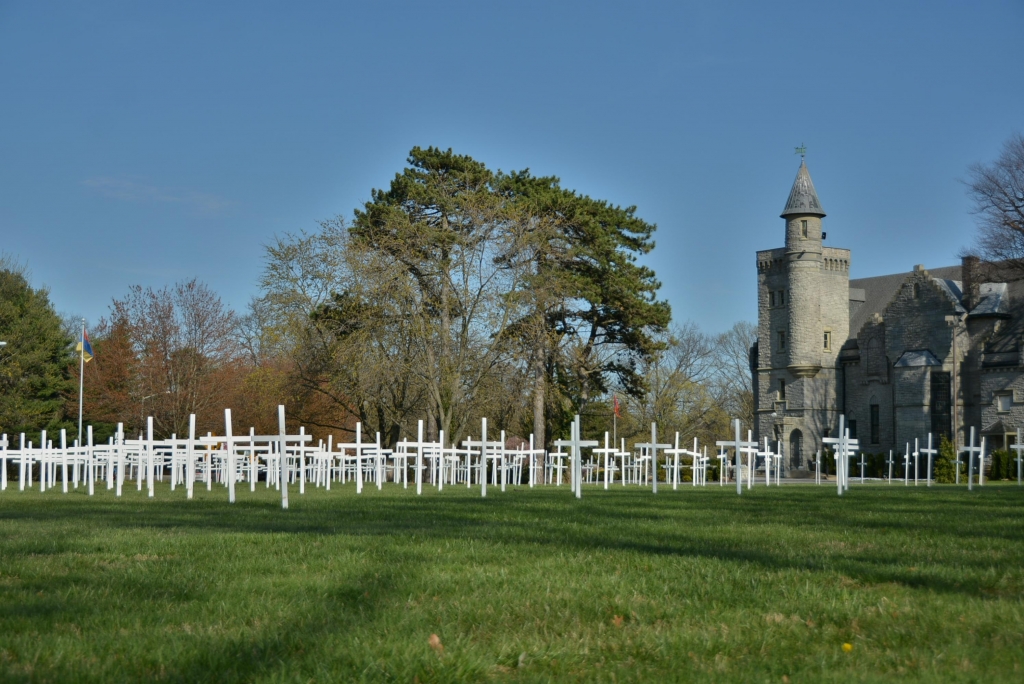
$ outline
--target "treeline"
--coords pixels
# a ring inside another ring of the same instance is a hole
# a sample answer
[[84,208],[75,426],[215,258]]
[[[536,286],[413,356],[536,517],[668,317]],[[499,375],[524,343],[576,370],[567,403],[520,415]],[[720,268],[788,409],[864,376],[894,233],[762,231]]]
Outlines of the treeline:
[[[542,444],[565,434],[574,413],[582,414],[588,436],[612,429],[615,396],[619,404],[616,432],[625,438],[646,435],[653,420],[666,440],[676,430],[703,443],[723,434],[730,416],[753,417],[747,354],[755,332],[749,323],[712,337],[691,324],[671,326],[669,305],[656,296],[661,283],[638,259],[653,248],[654,226],[637,217],[634,207],[621,208],[562,188],[557,178],[493,171],[474,159],[447,151],[417,148],[386,190],[376,190],[350,222],[339,217],[325,222],[315,231],[281,236],[268,246],[259,292],[243,315],[230,311],[203,283],[192,281],[159,290],[134,288],[111,304],[110,314],[92,329],[95,358],[86,368],[84,412],[88,421],[104,425],[100,438],[119,420],[134,434],[151,414],[159,434],[185,433],[190,413],[196,413],[202,430],[222,431],[222,407],[232,407],[237,425],[272,431],[276,404],[285,402],[292,420],[346,438],[358,420],[391,443],[414,432],[422,419],[431,438],[443,429],[449,440],[479,431],[479,418],[487,416],[493,429],[524,437],[534,433]],[[64,417],[77,414],[77,395],[64,389]]]

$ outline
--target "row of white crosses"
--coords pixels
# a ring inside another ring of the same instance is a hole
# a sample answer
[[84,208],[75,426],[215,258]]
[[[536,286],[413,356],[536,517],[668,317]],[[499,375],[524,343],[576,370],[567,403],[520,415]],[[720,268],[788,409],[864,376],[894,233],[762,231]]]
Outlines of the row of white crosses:
[[695,487],[699,485],[706,485],[707,467],[709,460],[706,453],[706,445],[702,453],[698,447],[698,439],[694,437],[692,450],[680,448],[679,443],[680,436],[676,431],[674,447],[665,450],[666,454],[673,457],[671,465],[666,464],[666,470],[672,474],[670,478],[674,490],[678,488],[681,478],[681,469],[680,456],[689,456],[691,460],[691,484]]
[[[929,488],[932,484],[932,475],[934,457],[939,451],[933,447],[933,434],[928,433],[928,446],[924,448],[920,447],[919,438],[914,439],[914,451],[911,453],[909,442],[905,444],[904,465],[904,485],[909,487],[910,458],[914,458],[914,483],[916,487],[919,483],[919,460],[921,455],[927,455],[926,470],[926,483]],[[895,461],[893,452],[891,449],[886,462],[888,466],[888,481],[891,485],[893,468]]]
[[[197,477],[211,490],[215,477],[227,488],[229,502],[235,503],[237,482],[248,480],[252,491],[264,470],[266,485],[281,489],[283,507],[287,508],[289,482],[296,482],[302,495],[307,480],[328,489],[337,475],[343,484],[350,473],[360,494],[367,479],[381,488],[390,469],[393,481],[407,487],[411,459],[417,494],[422,494],[426,480],[442,489],[463,479],[470,488],[475,477],[485,497],[489,480],[505,490],[507,482],[522,482],[522,468],[528,463],[529,487],[537,485],[538,473],[549,473],[540,482],[561,482],[562,457],[569,457],[570,489],[580,498],[584,481],[583,449],[604,460],[604,488],[609,488],[620,461],[623,487],[627,483],[625,442],[618,449],[610,445],[607,432],[602,449],[596,441],[582,440],[579,415],[571,425],[569,439],[555,441],[558,450],[544,468],[545,450],[534,448],[532,434],[528,448],[507,449],[504,431],[499,441],[487,441],[487,419],[482,419],[480,439],[467,438],[460,448],[446,446],[443,430],[437,442],[423,440],[423,421],[419,422],[416,441],[402,440],[394,452],[382,448],[379,432],[373,442],[363,442],[361,424],[357,424],[354,442],[311,446],[312,437],[301,427],[297,435],[286,435],[283,406],[279,407],[279,434],[270,436],[234,435],[230,409],[225,410],[225,436],[195,435],[195,416],[191,416],[188,439],[154,439],[152,417],[147,422],[146,436],[127,440],[121,425],[107,445],[93,445],[92,426],[88,426],[86,446],[68,445],[66,433],[61,431],[59,449],[42,434],[42,443],[37,449],[21,435],[20,449],[12,450],[6,435],[0,436],[0,491],[7,488],[7,460],[18,461],[20,489],[31,487],[33,465],[39,465],[41,491],[57,485],[59,464],[65,492],[85,481],[91,495],[98,477],[120,496],[124,482],[134,472],[138,490],[146,483],[148,496],[154,496],[156,484],[169,468],[171,490],[182,484],[191,500]],[[673,444],[658,443],[657,424],[651,423],[651,442],[635,444],[641,455],[634,461],[646,472],[633,475],[638,484],[650,473],[652,492],[657,493],[659,468],[665,469],[665,482],[678,489],[682,456],[691,458],[692,486],[706,485],[707,458],[694,439],[693,450],[680,448],[678,431]],[[746,442],[740,439],[740,421],[734,421],[735,440],[719,442],[720,486],[728,479],[727,449],[734,449],[737,492],[741,493],[745,476],[748,490],[756,483],[755,457],[764,458],[765,483],[781,482],[782,448],[774,453],[766,437],[761,451],[748,430]],[[834,445],[839,495],[849,487],[849,460],[859,448],[841,416],[839,437],[822,439],[825,444]],[[904,481],[909,484],[910,459],[913,455],[916,485],[919,456],[927,455],[927,483],[930,487],[933,457],[937,453],[930,433],[926,449],[916,439],[912,453],[908,442],[904,457]],[[956,465],[959,483],[960,453],[968,454],[968,487],[973,489],[974,457],[980,456],[979,484],[984,484],[984,439],[975,447],[975,430],[971,428],[969,444],[957,450]],[[1017,443],[1009,447],[1017,453],[1018,484],[1024,480],[1024,446],[1019,429]],[[888,462],[890,484],[895,459],[890,451]],[[817,476],[820,484],[820,450],[816,456]],[[659,451],[671,458],[661,465]],[[861,478],[864,482],[864,459],[861,455]],[[596,469],[599,464],[592,462],[587,466]]]
[[[125,481],[134,470],[137,488],[140,492],[145,481],[148,497],[155,496],[155,484],[170,466],[172,492],[177,484],[185,484],[188,499],[193,498],[197,469],[205,480],[208,489],[212,488],[214,471],[220,471],[221,480],[228,489],[229,502],[235,503],[235,484],[246,476],[254,490],[258,474],[257,459],[262,451],[266,463],[268,487],[275,479],[282,488],[282,505],[287,509],[288,453],[299,455],[300,467],[303,456],[302,445],[313,438],[308,435],[286,435],[284,428],[284,406],[279,408],[280,435],[257,438],[251,429],[247,437],[233,436],[230,410],[225,411],[226,434],[222,437],[209,435],[202,437],[195,436],[195,415],[191,416],[188,439],[155,440],[153,434],[153,418],[148,418],[145,438],[126,439],[122,423],[106,445],[93,445],[92,426],[87,426],[86,446],[67,446],[66,435],[62,429],[61,446],[56,449],[43,432],[40,447],[36,448],[22,436],[20,448],[16,452],[9,452],[6,435],[0,438],[0,490],[6,489],[7,459],[14,457],[19,463],[19,488],[32,487],[32,467],[39,465],[41,492],[57,484],[56,465],[61,464],[64,494],[68,492],[69,476],[76,488],[81,478],[87,482],[89,495],[94,495],[96,482],[105,479],[107,488],[116,490],[116,495],[121,497]],[[271,470],[272,466],[281,468],[281,476]]]
[[[743,471],[742,458],[745,453],[748,458],[747,472],[748,476],[748,489],[753,486],[750,474],[752,472],[753,456],[757,454],[758,444],[752,438],[752,431],[748,430],[746,442],[741,439],[741,424],[739,419],[733,419],[734,440],[719,440],[715,444],[723,449],[719,457],[723,462],[724,449],[732,448],[734,452],[735,464],[734,469],[737,491],[737,495],[742,495],[743,481]],[[722,467],[723,474],[726,468]]]

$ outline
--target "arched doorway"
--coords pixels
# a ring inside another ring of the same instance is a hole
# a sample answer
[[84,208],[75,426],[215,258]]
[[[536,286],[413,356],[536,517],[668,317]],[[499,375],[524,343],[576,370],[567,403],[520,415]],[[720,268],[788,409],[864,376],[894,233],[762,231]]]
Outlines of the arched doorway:
[[802,432],[798,429],[794,429],[791,433],[789,443],[790,467],[794,469],[800,469],[803,463],[802,454]]

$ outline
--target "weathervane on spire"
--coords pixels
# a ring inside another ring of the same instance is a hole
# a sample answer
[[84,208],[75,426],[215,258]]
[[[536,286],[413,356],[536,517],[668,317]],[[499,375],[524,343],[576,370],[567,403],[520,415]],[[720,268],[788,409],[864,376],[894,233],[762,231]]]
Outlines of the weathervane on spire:
[[807,151],[805,146],[802,142],[801,146],[795,148],[795,153],[800,155],[803,162]]

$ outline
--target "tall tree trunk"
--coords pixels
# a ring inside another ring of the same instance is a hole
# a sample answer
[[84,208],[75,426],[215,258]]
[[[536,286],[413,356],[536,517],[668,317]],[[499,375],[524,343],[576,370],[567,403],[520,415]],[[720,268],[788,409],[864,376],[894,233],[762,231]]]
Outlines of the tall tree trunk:
[[433,403],[428,400],[427,421],[426,430],[427,434],[426,436],[429,441],[437,441],[438,437],[438,426],[439,424],[435,414]]
[[535,448],[545,448],[545,416],[546,382],[545,366],[542,355],[538,353],[535,358],[534,363],[533,422],[533,429],[535,444]]

